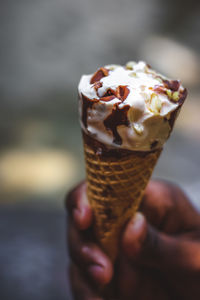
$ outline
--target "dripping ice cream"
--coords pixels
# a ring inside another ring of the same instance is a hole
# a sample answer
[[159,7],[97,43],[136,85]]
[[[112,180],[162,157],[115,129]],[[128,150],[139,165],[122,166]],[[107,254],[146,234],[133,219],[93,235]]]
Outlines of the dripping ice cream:
[[152,151],[161,148],[170,135],[175,121],[179,111],[188,93],[179,80],[171,80],[153,70],[149,65],[142,61],[137,63],[131,61],[124,66],[116,65],[107,65],[97,70],[94,74],[82,76],[78,87],[79,95],[79,102],[80,120],[82,129],[87,135],[112,148],[118,148],[136,151]]

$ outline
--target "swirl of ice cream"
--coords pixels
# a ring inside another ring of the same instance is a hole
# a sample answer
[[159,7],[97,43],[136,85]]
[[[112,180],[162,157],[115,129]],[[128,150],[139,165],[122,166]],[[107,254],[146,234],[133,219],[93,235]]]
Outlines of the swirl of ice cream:
[[108,65],[98,70],[93,75],[82,75],[78,89],[81,127],[85,133],[108,146],[137,151],[150,151],[156,149],[161,148],[171,133],[175,120],[182,105],[187,95],[187,92],[178,80],[170,80],[156,72],[148,65],[141,61],[137,63],[133,62],[126,63],[126,66],[114,65]]

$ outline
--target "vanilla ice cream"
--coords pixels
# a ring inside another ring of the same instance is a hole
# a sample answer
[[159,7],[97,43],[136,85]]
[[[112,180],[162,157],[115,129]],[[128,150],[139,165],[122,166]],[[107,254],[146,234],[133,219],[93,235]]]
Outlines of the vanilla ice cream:
[[112,148],[114,147],[136,151],[150,151],[161,148],[171,133],[175,120],[182,105],[187,95],[187,92],[178,80],[171,80],[156,72],[148,65],[141,61],[137,63],[133,62],[126,63],[126,66],[114,65],[107,65],[101,68],[91,75],[82,75],[78,88],[79,92],[79,106],[81,127],[86,134]]

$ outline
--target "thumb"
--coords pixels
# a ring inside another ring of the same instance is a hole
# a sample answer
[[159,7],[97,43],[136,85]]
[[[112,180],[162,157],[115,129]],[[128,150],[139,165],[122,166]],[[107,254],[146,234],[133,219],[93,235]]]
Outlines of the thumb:
[[144,215],[138,212],[129,222],[126,228],[122,237],[122,247],[124,252],[128,259],[137,265],[142,266],[146,266],[153,267],[159,269],[173,270],[200,271],[200,259],[199,255],[200,251],[200,246],[198,242],[193,241],[177,237],[167,235],[167,234],[160,232],[148,223]]
[[154,256],[157,251],[157,245],[159,237],[158,238],[159,233],[148,224],[146,219],[142,213],[137,212],[133,218],[128,223],[122,238],[122,244],[123,250],[127,257],[128,258],[140,264],[148,264],[154,260]]

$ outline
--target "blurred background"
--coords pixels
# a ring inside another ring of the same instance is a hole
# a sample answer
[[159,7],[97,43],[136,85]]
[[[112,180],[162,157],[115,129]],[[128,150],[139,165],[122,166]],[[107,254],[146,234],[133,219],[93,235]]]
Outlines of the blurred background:
[[54,300],[71,299],[66,272],[68,261],[66,253],[66,219],[64,207],[65,193],[85,176],[81,137],[77,112],[77,85],[82,74],[90,74],[102,65],[114,63],[123,64],[130,60],[145,60],[155,68],[174,79],[180,78],[189,91],[189,95],[180,115],[171,139],[167,143],[153,176],[174,181],[182,187],[190,197],[195,206],[200,210],[200,174],[199,170],[200,160],[200,52],[200,5],[198,0],[143,0],[103,0],[99,1],[89,0],[17,0],[1,0],[0,5],[0,178],[0,298],[4,300],[23,300],[27,299]]

